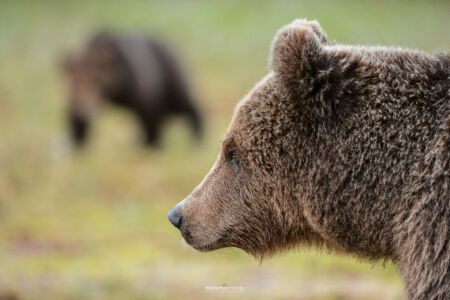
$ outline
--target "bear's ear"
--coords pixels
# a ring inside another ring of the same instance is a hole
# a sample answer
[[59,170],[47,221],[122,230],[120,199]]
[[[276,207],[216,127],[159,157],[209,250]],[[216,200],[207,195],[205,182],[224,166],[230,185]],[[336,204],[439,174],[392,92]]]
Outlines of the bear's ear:
[[321,27],[318,21],[316,20],[309,21],[296,19],[294,22],[300,22],[307,26],[309,26],[311,29],[317,36],[321,44],[325,45],[329,44],[327,35]]
[[328,43],[326,35],[320,27],[317,21],[309,21],[296,19],[290,24],[280,29],[276,35],[272,43],[271,60],[271,66],[274,72],[281,80],[284,85],[292,91],[301,87],[301,83],[306,82],[307,76],[314,76],[321,53],[321,47]]

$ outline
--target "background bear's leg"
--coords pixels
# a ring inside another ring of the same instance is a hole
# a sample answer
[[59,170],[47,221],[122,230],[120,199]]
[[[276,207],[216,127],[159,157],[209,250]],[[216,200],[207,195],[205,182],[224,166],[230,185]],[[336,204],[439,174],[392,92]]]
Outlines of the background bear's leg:
[[146,145],[153,147],[158,147],[160,144],[160,135],[161,127],[163,119],[163,113],[153,109],[150,113],[148,110],[140,110],[138,113],[141,125],[143,132],[143,140]]
[[184,90],[180,90],[182,91],[178,91],[174,95],[170,95],[165,102],[172,104],[168,109],[172,112],[186,117],[192,126],[193,132],[196,138],[200,139],[202,134],[203,126],[202,118],[200,113],[194,103]]
[[193,129],[194,134],[196,138],[200,139],[202,134],[203,128],[202,120],[201,116],[199,112],[194,106],[191,101],[186,100],[184,103],[185,103],[184,112],[189,120]]
[[90,122],[89,118],[76,113],[69,113],[69,121],[70,135],[72,140],[74,144],[78,147],[84,146],[85,143],[89,134]]

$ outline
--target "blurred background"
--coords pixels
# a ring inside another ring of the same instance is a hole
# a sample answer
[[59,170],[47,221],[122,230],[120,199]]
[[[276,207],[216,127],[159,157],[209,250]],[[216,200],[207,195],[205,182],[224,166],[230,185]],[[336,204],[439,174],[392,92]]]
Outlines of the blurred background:
[[[421,49],[430,53],[450,49],[450,1],[444,1],[183,1],[2,1],[0,5],[0,299],[174,299],[182,297],[200,299],[220,298],[343,299],[402,299],[402,282],[395,267],[388,263],[370,263],[302,249],[259,262],[237,249],[226,249],[209,253],[197,253],[183,244],[179,232],[167,221],[167,212],[199,183],[212,165],[220,150],[220,140],[225,132],[235,105],[266,73],[270,42],[278,28],[298,17],[318,20],[331,40],[349,44],[386,45]],[[182,60],[198,104],[205,117],[205,135],[202,143],[193,140],[185,123],[175,117],[164,127],[163,144],[159,150],[145,149],[136,140],[137,124],[130,114],[112,106],[96,120],[89,146],[82,151],[73,152],[66,142],[66,86],[60,70],[60,61],[67,51],[81,46],[91,34],[100,29],[136,30],[160,37],[173,45]],[[215,289],[223,286],[238,288],[225,290]]]

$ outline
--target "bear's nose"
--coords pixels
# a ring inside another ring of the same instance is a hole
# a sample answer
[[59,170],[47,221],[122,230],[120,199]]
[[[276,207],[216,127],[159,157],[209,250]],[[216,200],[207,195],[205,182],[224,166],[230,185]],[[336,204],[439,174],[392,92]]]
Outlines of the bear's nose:
[[168,217],[170,221],[175,227],[180,228],[182,224],[183,218],[181,212],[181,205],[179,204],[177,204],[173,209],[169,211],[168,216]]

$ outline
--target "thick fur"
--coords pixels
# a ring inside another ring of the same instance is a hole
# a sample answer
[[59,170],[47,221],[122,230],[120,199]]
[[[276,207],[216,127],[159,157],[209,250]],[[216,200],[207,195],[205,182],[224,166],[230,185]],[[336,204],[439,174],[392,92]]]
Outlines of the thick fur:
[[129,110],[136,116],[143,129],[145,142],[151,145],[156,145],[159,141],[161,126],[167,117],[174,114],[181,114],[188,117],[198,137],[201,133],[201,117],[191,98],[183,73],[178,63],[167,47],[160,42],[140,34],[103,32],[96,35],[90,40],[82,53],[68,57],[65,67],[71,83],[69,113],[73,139],[78,144],[83,144],[86,138],[89,123],[101,102],[107,101]]
[[421,52],[396,48],[345,46],[329,43],[318,23],[297,20],[278,31],[272,45],[271,71],[239,104],[224,140],[221,154],[210,172],[199,186],[181,204],[183,220],[180,229],[185,239],[196,249],[209,250],[232,246],[241,248],[257,257],[299,245],[324,245],[331,249],[373,259],[389,259],[397,263],[405,280],[408,299],[450,299],[450,173],[450,54],[427,55]]

